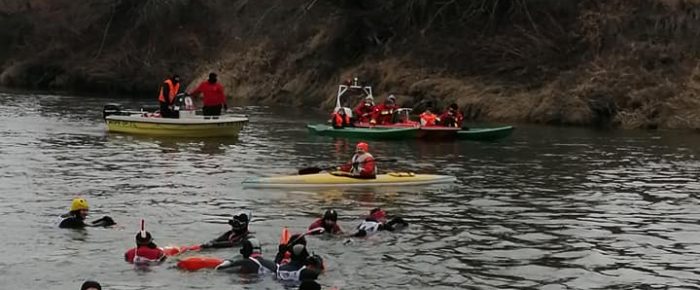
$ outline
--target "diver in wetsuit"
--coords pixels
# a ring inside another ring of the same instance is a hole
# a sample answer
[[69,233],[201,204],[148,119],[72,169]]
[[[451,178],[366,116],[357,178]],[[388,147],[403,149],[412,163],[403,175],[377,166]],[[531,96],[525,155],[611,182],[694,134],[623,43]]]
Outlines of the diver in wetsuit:
[[106,227],[116,225],[116,224],[112,218],[108,216],[105,216],[88,224],[85,221],[88,215],[89,209],[86,199],[77,197],[73,199],[71,204],[70,211],[65,214],[60,216],[61,219],[59,223],[59,228],[82,228],[91,226],[94,227]]
[[352,235],[354,237],[363,237],[370,236],[380,231],[393,231],[407,227],[408,223],[404,221],[402,217],[396,217],[391,220],[387,222],[386,216],[386,212],[380,208],[375,208],[370,211],[370,215],[357,227],[357,232]]
[[202,248],[224,248],[237,246],[241,244],[245,239],[249,237],[251,233],[248,228],[250,217],[244,213],[240,213],[228,221],[228,223],[231,227],[231,230],[227,231],[217,238],[206,243],[201,245]]
[[240,252],[242,259],[232,260],[226,260],[216,267],[216,270],[224,270],[228,272],[237,272],[243,274],[258,274],[271,273],[276,270],[276,266],[274,262],[263,258],[262,255],[260,242],[254,238],[243,240]]
[[[292,281],[315,280],[323,269],[323,261],[321,257],[317,255],[310,255],[306,248],[306,240],[301,234],[296,234],[291,236],[288,243],[280,246],[274,262],[278,264],[277,265],[276,275],[277,279],[284,281]],[[285,253],[290,253],[289,259],[285,259]]]

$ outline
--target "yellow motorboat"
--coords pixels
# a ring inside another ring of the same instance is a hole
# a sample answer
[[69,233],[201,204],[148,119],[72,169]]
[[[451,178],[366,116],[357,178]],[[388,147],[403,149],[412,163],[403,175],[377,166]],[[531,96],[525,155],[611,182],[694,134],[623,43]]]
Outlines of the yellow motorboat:
[[109,132],[113,132],[133,134],[165,136],[184,137],[215,137],[238,136],[244,125],[248,122],[248,118],[243,116],[227,116],[205,117],[201,115],[196,115],[194,111],[180,111],[180,118],[175,119],[158,117],[146,111],[122,111],[111,107],[112,111],[108,111],[108,106],[105,106],[104,117]]
[[315,174],[282,176],[259,178],[249,178],[243,181],[243,186],[247,188],[313,188],[336,187],[365,187],[410,186],[434,184],[445,183],[450,183],[456,181],[456,177],[447,175],[417,174],[406,172],[395,172],[377,175],[376,179],[362,179],[345,176],[335,175],[326,172]]

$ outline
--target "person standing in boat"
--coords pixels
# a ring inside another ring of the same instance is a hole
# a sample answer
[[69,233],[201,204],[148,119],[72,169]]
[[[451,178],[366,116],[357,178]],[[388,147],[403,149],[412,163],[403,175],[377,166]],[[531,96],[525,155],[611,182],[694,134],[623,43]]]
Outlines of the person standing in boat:
[[352,124],[350,120],[350,117],[346,114],[345,109],[341,107],[342,108],[339,108],[332,114],[331,119],[333,128],[338,129],[343,129],[341,128],[352,126]]
[[161,117],[166,118],[179,118],[179,112],[174,109],[176,97],[180,90],[180,78],[178,74],[174,74],[168,79],[167,79],[161,84],[158,98],[160,106],[160,113]]
[[372,118],[372,115],[374,111],[375,106],[374,104],[374,100],[373,96],[369,95],[364,98],[365,99],[355,107],[353,111],[356,117],[356,121],[362,123],[369,123]]
[[462,127],[463,117],[462,113],[458,109],[457,104],[453,103],[448,108],[444,113],[440,115],[439,119],[440,121],[440,125],[448,127],[453,127],[460,128]]
[[228,223],[231,227],[231,230],[227,231],[217,238],[209,242],[205,243],[200,246],[203,248],[225,248],[237,246],[241,244],[245,239],[249,237],[250,233],[249,228],[248,229],[250,219],[248,215],[244,213],[240,213],[228,221]]
[[359,142],[356,146],[356,152],[353,156],[350,163],[342,166],[338,167],[338,171],[333,172],[334,175],[340,175],[366,179],[375,179],[376,177],[377,170],[373,156],[369,152],[369,145],[364,142]]
[[227,110],[228,108],[223,86],[217,82],[218,75],[212,71],[209,75],[208,80],[201,82],[196,89],[189,93],[196,98],[199,94],[203,94],[203,106],[202,110],[204,116],[219,116],[222,114],[222,110]]
[[89,224],[85,223],[85,219],[88,217],[89,207],[86,199],[78,197],[73,199],[71,204],[70,211],[66,214],[60,216],[60,220],[59,225],[60,228],[71,228],[75,229],[89,227],[87,226],[100,227],[104,227],[116,225],[116,224],[112,218],[108,216],[105,216],[100,219],[94,221]]
[[388,125],[393,124],[393,115],[396,110],[400,108],[396,104],[396,97],[393,95],[389,95],[385,101],[381,104],[375,107],[373,115],[373,120],[369,121],[377,125]]

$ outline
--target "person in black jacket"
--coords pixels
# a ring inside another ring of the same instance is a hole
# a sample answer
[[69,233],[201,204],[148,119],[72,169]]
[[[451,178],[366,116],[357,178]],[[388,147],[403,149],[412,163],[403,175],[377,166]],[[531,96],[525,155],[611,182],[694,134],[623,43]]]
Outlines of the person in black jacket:
[[274,262],[263,258],[262,255],[260,242],[254,238],[243,240],[240,252],[242,259],[233,260],[233,259],[226,260],[216,267],[216,270],[223,270],[231,272],[237,272],[243,274],[262,274],[276,272],[276,266]]
[[202,248],[223,248],[234,247],[240,245],[245,239],[249,237],[251,233],[248,228],[250,220],[249,216],[244,213],[240,213],[228,221],[228,223],[231,227],[231,230],[227,231],[217,238],[201,245]]
[[73,199],[69,212],[65,214],[60,216],[60,220],[59,225],[60,228],[74,228],[72,229],[82,228],[90,226],[99,227],[105,227],[112,226],[116,224],[112,218],[108,216],[105,216],[88,224],[84,222],[88,215],[89,207],[85,198],[77,198]]

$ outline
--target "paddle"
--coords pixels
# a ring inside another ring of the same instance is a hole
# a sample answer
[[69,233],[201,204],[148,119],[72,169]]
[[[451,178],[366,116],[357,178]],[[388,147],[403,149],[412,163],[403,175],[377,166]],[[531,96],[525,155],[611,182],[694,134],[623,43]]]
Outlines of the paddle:
[[[318,167],[311,167],[303,168],[298,170],[298,175],[303,175],[314,174],[319,173],[323,171],[333,170],[338,166],[330,166],[322,168]],[[374,159],[375,162],[396,162],[399,160],[395,159]],[[359,162],[358,164],[363,164],[367,162],[367,161],[363,162]],[[343,165],[348,165],[353,163],[347,163]]]

